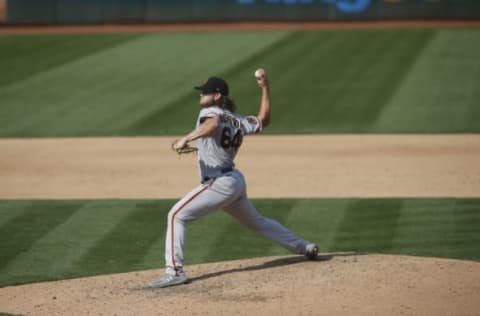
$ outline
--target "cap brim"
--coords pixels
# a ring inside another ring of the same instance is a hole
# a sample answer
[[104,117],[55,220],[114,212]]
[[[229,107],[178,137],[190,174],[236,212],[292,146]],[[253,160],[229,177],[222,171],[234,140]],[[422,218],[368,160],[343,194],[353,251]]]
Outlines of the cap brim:
[[199,90],[203,93],[214,93],[219,91],[211,91],[208,87],[202,86],[197,86],[195,87],[194,88],[194,89]]

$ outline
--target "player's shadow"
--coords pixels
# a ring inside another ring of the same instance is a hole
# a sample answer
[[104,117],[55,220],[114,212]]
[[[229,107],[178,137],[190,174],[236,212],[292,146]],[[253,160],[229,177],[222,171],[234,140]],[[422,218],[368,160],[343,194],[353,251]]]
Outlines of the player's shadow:
[[[221,276],[227,274],[240,272],[244,272],[262,270],[278,267],[297,264],[308,262],[313,262],[307,259],[303,256],[291,256],[293,257],[280,258],[269,261],[259,264],[245,267],[223,270],[205,274],[195,277],[189,278],[189,283],[208,279]],[[355,253],[350,252],[348,253],[340,253],[320,255],[318,257],[314,262],[322,262],[331,260],[336,257],[364,255],[367,253]]]

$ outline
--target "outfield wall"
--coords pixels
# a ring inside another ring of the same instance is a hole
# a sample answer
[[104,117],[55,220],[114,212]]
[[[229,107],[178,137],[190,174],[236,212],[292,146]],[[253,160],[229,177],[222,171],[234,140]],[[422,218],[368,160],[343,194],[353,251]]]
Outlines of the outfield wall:
[[237,21],[318,21],[375,20],[436,19],[480,19],[480,0],[474,0],[179,0],[175,1],[171,0],[0,0],[6,8],[4,16],[4,23],[11,24],[78,24],[101,23],[150,23],[173,22],[214,22]]

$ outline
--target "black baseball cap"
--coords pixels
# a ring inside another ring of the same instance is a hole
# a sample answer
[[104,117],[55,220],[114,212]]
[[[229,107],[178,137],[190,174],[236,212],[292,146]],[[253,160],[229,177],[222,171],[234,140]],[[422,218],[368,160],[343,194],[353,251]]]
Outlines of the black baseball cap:
[[217,77],[210,77],[202,84],[204,85],[194,87],[195,89],[200,90],[204,93],[214,93],[218,92],[225,96],[228,96],[229,90],[229,89],[228,85],[224,79]]

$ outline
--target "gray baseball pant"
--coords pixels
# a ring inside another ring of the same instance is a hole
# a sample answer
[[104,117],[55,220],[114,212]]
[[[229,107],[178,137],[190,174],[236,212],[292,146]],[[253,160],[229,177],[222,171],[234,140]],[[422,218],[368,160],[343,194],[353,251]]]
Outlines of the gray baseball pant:
[[246,184],[243,176],[237,169],[220,177],[211,180],[198,186],[186,195],[171,208],[168,215],[165,249],[166,272],[170,274],[183,273],[183,253],[186,231],[186,224],[220,209],[224,210],[242,224],[281,245],[293,253],[303,254],[308,241],[302,239],[298,237],[279,223],[271,219],[261,216],[246,195]]

